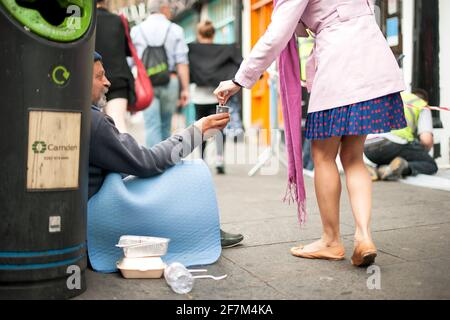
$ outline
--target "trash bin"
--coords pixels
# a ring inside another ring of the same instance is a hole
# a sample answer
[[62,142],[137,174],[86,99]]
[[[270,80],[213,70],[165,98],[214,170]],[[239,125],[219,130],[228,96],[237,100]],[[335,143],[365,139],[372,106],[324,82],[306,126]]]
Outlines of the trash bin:
[[86,209],[88,193],[88,161],[92,75],[95,23],[95,8],[93,0],[0,0],[0,97],[1,101],[0,138],[0,299],[64,299],[78,295],[86,290],[84,274],[87,262],[86,251]]

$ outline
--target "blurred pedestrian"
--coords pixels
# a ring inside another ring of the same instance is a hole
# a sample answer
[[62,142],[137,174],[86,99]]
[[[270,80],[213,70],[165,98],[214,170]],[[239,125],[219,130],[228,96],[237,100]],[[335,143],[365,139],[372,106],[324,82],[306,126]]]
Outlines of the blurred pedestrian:
[[363,161],[364,142],[368,133],[385,132],[406,127],[400,92],[404,90],[404,82],[395,58],[375,20],[373,1],[341,0],[275,0],[272,20],[266,32],[259,40],[232,80],[222,82],[215,91],[220,103],[224,103],[242,87],[251,88],[271,63],[279,56],[280,79],[289,163],[289,189],[297,192],[293,196],[298,202],[298,212],[301,223],[305,217],[305,194],[302,170],[301,147],[301,98],[300,71],[295,34],[308,37],[305,26],[315,34],[315,45],[307,65],[307,87],[311,93],[306,126],[306,138],[312,139],[312,152],[315,170],[314,178],[316,195],[321,215],[323,230],[321,239],[311,244],[292,248],[291,253],[297,257],[336,260],[345,259],[345,252],[340,237],[339,210],[341,182],[335,159],[339,153],[346,176],[347,187],[355,221],[354,251],[351,261],[356,266],[365,266],[374,262],[377,252],[370,233],[371,210],[371,181]]
[[[216,113],[217,99],[213,92],[221,80],[234,76],[242,61],[242,57],[240,51],[235,44],[214,44],[215,29],[211,21],[203,20],[197,24],[197,42],[189,44],[190,79],[193,84],[192,100],[195,105],[196,115],[196,119]],[[226,139],[222,130],[221,134],[216,135],[217,156],[216,157],[216,169],[218,174],[225,174],[224,150]],[[207,142],[203,142],[201,150],[201,157],[206,158],[204,153]],[[232,106],[236,108],[236,100]]]
[[178,105],[186,106],[189,100],[189,79],[188,48],[185,41],[183,29],[171,21],[172,13],[169,0],[149,0],[148,5],[148,10],[150,14],[143,22],[132,28],[131,37],[139,56],[143,62],[151,79],[154,90],[154,98],[150,107],[144,110],[146,145],[150,147],[169,137],[171,133],[172,117],[176,110]]
[[111,86],[106,96],[107,104],[102,110],[114,119],[116,126],[120,132],[127,132],[126,123],[127,108],[128,104],[133,104],[135,100],[134,85],[134,78],[128,65],[126,57],[131,55],[123,25],[119,16],[109,12],[107,8],[109,0],[97,0],[97,14],[96,45],[96,51],[103,56],[103,62],[107,71],[107,76],[111,82]]

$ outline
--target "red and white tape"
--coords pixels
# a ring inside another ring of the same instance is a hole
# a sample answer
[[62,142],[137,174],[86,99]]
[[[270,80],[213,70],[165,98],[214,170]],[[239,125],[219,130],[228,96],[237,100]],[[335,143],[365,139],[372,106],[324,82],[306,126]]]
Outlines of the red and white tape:
[[[440,111],[450,111],[450,108],[442,107],[431,106],[427,106],[425,107],[421,107],[421,108],[433,110]],[[416,107],[410,104],[406,104],[406,106],[412,108],[416,108]]]

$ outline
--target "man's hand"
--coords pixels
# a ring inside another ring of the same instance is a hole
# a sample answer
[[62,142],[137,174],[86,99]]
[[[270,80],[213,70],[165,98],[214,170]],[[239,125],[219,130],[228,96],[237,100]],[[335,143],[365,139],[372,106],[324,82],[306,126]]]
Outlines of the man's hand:
[[220,114],[209,115],[211,116],[204,117],[195,122],[194,124],[202,133],[204,139],[208,139],[216,134],[220,131],[224,129],[230,120],[230,116],[229,113],[218,113]]
[[190,95],[189,94],[189,90],[182,90],[180,94],[180,98],[178,104],[182,108],[186,106],[189,102]]
[[226,81],[224,81],[220,82],[219,86],[215,89],[214,94],[215,94],[217,98],[219,103],[223,105],[227,103],[228,99],[235,94],[240,91],[240,87],[234,83],[230,80]]
[[433,147],[434,143],[433,134],[429,132],[424,132],[420,134],[419,139],[422,146],[428,151],[430,151]]

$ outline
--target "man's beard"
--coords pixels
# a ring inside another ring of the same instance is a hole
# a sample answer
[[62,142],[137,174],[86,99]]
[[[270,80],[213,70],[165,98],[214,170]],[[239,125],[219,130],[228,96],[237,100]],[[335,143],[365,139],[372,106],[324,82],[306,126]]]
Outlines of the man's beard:
[[100,97],[96,104],[98,108],[102,109],[107,105],[107,101],[106,94],[108,92],[107,88],[106,90],[102,90],[104,91],[102,92]]

